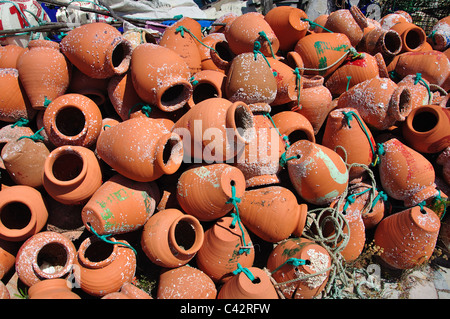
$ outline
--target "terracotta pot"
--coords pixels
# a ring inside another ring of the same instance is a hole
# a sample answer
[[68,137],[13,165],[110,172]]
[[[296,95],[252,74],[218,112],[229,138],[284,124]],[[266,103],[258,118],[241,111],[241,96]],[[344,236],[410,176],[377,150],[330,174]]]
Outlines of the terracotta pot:
[[399,86],[394,82],[388,78],[375,77],[367,80],[356,85],[347,91],[341,94],[337,103],[338,108],[352,107],[356,109],[368,127],[374,130],[384,130],[394,125],[395,123],[404,121],[412,109],[411,94],[409,88],[403,86]]
[[231,278],[221,287],[217,297],[219,299],[278,299],[278,295],[269,277],[264,270],[256,267],[250,267],[246,270],[252,274],[250,279],[246,273],[241,272]]
[[184,212],[193,216],[202,221],[211,221],[223,217],[233,209],[233,203],[226,203],[233,196],[232,187],[233,185],[236,191],[235,196],[239,198],[244,194],[245,188],[245,178],[242,172],[237,168],[224,163],[217,163],[208,165],[195,167],[185,170],[181,175],[177,184],[177,199]]
[[102,121],[102,114],[99,108],[95,102],[89,98],[83,95],[74,93],[75,94],[65,94],[52,101],[45,110],[43,117],[44,128],[51,143],[58,147],[64,145],[73,145],[89,147],[95,144],[100,133]]
[[[191,75],[195,74],[201,70],[201,57],[198,48],[199,42],[202,38],[201,28],[200,23],[188,17],[184,17],[165,29],[159,41],[159,45],[172,50],[178,54],[185,61],[189,68]],[[197,26],[199,28],[193,28],[191,31],[191,25]],[[180,27],[184,29],[181,32]]]
[[389,72],[395,71],[395,73],[399,78],[403,78],[408,75],[420,73],[423,78],[431,84],[436,84],[443,87],[447,91],[450,87],[446,87],[446,80],[450,74],[450,62],[446,55],[442,52],[433,50],[431,51],[407,52],[397,55],[387,67]]
[[313,127],[316,136],[326,119],[329,113],[333,109],[332,100],[332,95],[328,88],[324,86],[324,78],[318,75],[314,76],[306,76],[302,76],[303,81],[303,85],[300,96],[300,106],[296,101],[289,104],[291,111],[294,111],[302,115],[307,118]]
[[[23,136],[32,136],[34,133],[32,129],[30,127],[26,126],[22,126],[11,124],[7,125],[5,125],[0,128],[0,145],[4,145],[9,142],[11,141],[15,141],[19,138]],[[0,167],[1,169],[5,169],[5,167],[3,161],[0,156]]]
[[429,82],[422,78],[421,78],[419,82],[419,77],[416,75],[407,75],[401,80],[396,84],[399,86],[403,86],[408,87],[410,91],[411,97],[412,111],[416,108],[421,106],[430,104],[430,95],[428,91]]
[[40,281],[32,285],[28,290],[28,299],[81,299],[81,297],[75,293],[71,291],[70,284],[66,279],[58,278],[54,279],[48,279]]
[[278,86],[272,70],[264,57],[259,54],[256,55],[252,53],[241,53],[233,59],[227,74],[225,85],[225,95],[227,99],[233,102],[241,101],[247,104],[256,103],[265,103],[270,104],[275,101]]
[[39,191],[32,187],[24,185],[15,185],[4,188],[0,191],[0,238],[9,241],[23,241],[41,231],[47,222],[48,216],[48,212],[41,194]]
[[276,97],[269,105],[275,106],[285,104],[293,101],[297,101],[299,95],[299,91],[303,85],[303,80],[301,76],[297,77],[295,73],[293,68],[283,61],[269,57],[267,59],[273,71],[275,75],[276,74],[275,78],[277,85]]
[[152,33],[145,29],[139,28],[132,28],[127,30],[122,34],[123,38],[129,41],[132,47],[132,49],[134,49],[139,45],[145,43],[152,43],[156,44],[157,42],[155,37]]
[[379,20],[380,24],[383,29],[389,29],[396,24],[402,22],[407,22],[412,23],[412,17],[407,13],[403,11],[396,11],[396,12],[388,14],[384,16]]
[[324,26],[326,28],[331,31],[344,34],[348,37],[350,41],[352,46],[356,47],[362,39],[364,32],[364,28],[368,27],[367,19],[361,11],[357,6],[353,6],[349,9],[341,9],[330,13]]
[[22,243],[23,242],[13,242],[6,240],[0,239],[0,279],[1,279],[8,275],[15,265],[16,255]]
[[357,48],[361,51],[366,52],[372,55],[379,53],[386,59],[392,59],[401,52],[402,46],[402,41],[398,33],[393,30],[385,29],[381,28],[374,28],[369,31],[365,33]]
[[305,140],[300,140],[291,145],[286,154],[286,158],[293,158],[287,162],[287,166],[290,180],[298,194],[309,203],[317,205],[325,205],[329,204],[342,194],[346,189],[348,184],[349,176],[347,168],[341,157],[334,151],[322,145]]
[[98,235],[113,235],[130,232],[141,228],[155,211],[156,204],[159,200],[159,189],[155,182],[146,183],[133,181],[119,174],[116,174],[100,186],[82,209],[81,216],[84,224],[89,230],[93,229]]
[[99,106],[101,106],[105,104],[107,97],[107,89],[109,78],[105,79],[100,79],[92,78],[85,74],[73,66],[72,71],[71,79],[67,93],[76,93],[84,95],[92,100]]
[[282,136],[287,136],[290,144],[292,144],[299,140],[306,139],[312,142],[316,142],[314,131],[312,125],[307,118],[303,115],[297,112],[291,111],[283,111],[276,114],[272,117],[274,123],[277,128]]
[[436,162],[438,165],[442,166],[442,171],[443,177],[447,184],[450,185],[450,147],[448,147],[437,157]]
[[217,295],[217,290],[212,279],[200,270],[188,265],[183,266],[172,269],[163,269],[160,275],[159,280],[157,294],[157,299],[215,299]]
[[431,43],[433,49],[439,51],[443,51],[447,49],[450,45],[450,16],[446,16],[438,21],[433,27],[431,31],[431,39],[427,40]]
[[442,151],[450,145],[450,109],[445,109],[438,105],[424,105],[415,109],[409,114],[402,127],[403,136],[407,144],[416,151],[423,153],[437,153]]
[[74,66],[75,66],[83,73],[93,78],[100,79],[108,78],[118,74],[122,74],[126,72],[130,66],[131,55],[133,50],[130,42],[122,37],[122,35],[115,27],[103,22],[95,22],[79,26],[68,32],[61,42],[61,50]]
[[71,271],[75,260],[76,249],[73,243],[65,235],[51,231],[44,231],[34,235],[26,240],[22,245],[16,257],[16,263],[15,267],[17,275],[22,282],[29,287],[42,280],[61,278],[66,278]]
[[0,281],[0,300],[2,299],[7,300],[5,299],[10,299],[10,297],[11,297],[9,292],[6,286],[3,282]]
[[44,164],[46,159],[50,153],[48,149],[44,143],[34,141],[28,138],[24,138],[14,141],[10,141],[4,146],[1,152],[1,157],[5,166],[5,168],[13,181],[17,184],[21,185],[25,185],[36,188],[40,188],[42,185],[42,176],[44,169]]
[[20,82],[17,69],[9,68],[2,68],[0,71],[0,120],[5,122],[14,123],[21,118],[32,120],[35,116],[37,112],[34,108],[31,107],[28,97]]
[[382,55],[374,56],[364,52],[362,57],[354,59],[352,58],[347,58],[339,68],[329,76],[325,84],[332,94],[336,96],[340,95],[347,90],[360,83],[378,76],[381,77],[387,73],[386,65],[384,63]]
[[[276,287],[286,298],[293,299],[311,299],[319,295],[324,289],[328,281],[330,270],[324,271],[331,266],[331,258],[328,252],[323,247],[308,239],[304,238],[290,238],[277,244],[269,255],[267,262],[267,268],[271,273],[272,278],[277,282]],[[292,258],[299,260],[304,260],[305,264],[295,265],[287,261]],[[284,283],[295,279],[292,283]],[[304,279],[301,277],[313,275]]]
[[201,66],[202,70],[213,70],[218,71],[223,73],[227,73],[231,62],[235,56],[235,55],[231,50],[224,34],[222,33],[212,33],[210,30],[210,34],[206,36],[202,39],[203,45],[199,46],[198,49],[200,53],[201,61]]
[[391,27],[390,30],[396,31],[399,35],[402,41],[402,47],[401,52],[410,52],[421,51],[422,47],[426,41],[427,37],[425,31],[421,28],[413,23],[407,22],[399,22]]
[[57,148],[52,151],[47,158],[44,164],[43,183],[44,188],[51,197],[60,202],[67,205],[85,204],[102,183],[102,174],[99,163],[93,151],[87,148],[80,146],[73,146],[65,145]]
[[141,239],[141,246],[147,257],[154,263],[162,267],[173,268],[187,264],[195,255],[202,246],[204,239],[204,230],[198,219],[193,216],[185,214],[179,210],[175,209],[166,209],[151,216],[144,226]]
[[379,170],[381,184],[384,191],[390,196],[398,200],[402,200],[406,207],[411,207],[416,205],[429,198],[436,196],[438,192],[435,183],[435,172],[432,164],[422,155],[404,144],[395,138],[391,139],[381,144],[382,151],[379,150],[380,157]]
[[225,31],[226,25],[231,23],[237,16],[236,14],[232,12],[228,12],[221,15],[213,22],[211,26],[210,33],[224,33]]
[[7,44],[9,45],[0,46],[0,68],[13,68],[17,69],[17,61],[19,56],[27,50],[28,49],[15,44]]
[[[266,56],[270,56],[278,51],[280,43],[274,31],[261,13],[255,12],[247,12],[235,18],[231,23],[227,24],[224,32],[227,41],[231,50],[237,55],[242,53],[253,52],[255,41],[258,41],[261,45],[260,52]],[[264,32],[267,38],[267,39],[259,33]]]
[[148,293],[134,285],[131,283],[127,282],[125,283],[124,283],[120,290],[120,293],[131,299],[153,299]]
[[192,76],[192,83],[193,89],[191,97],[186,104],[191,108],[198,103],[209,98],[216,98],[214,97],[222,98],[225,87],[225,83],[226,75],[222,72],[215,70],[201,70]]
[[[163,111],[171,112],[181,108],[187,103],[192,94],[192,87],[189,81],[190,75],[189,67],[185,61],[175,51],[160,45],[146,43],[139,46],[133,51],[131,63],[131,74],[134,87],[140,98],[151,105],[155,105]],[[170,64],[170,68],[166,67]]]
[[[164,174],[172,174],[177,171],[181,164],[183,156],[183,143],[179,135],[169,131],[173,125],[173,121],[162,119],[153,119],[145,117],[136,117],[122,122],[104,131],[97,140],[96,150],[101,159],[119,173],[128,178],[136,181],[145,182],[149,182],[157,179]],[[126,158],[123,154],[127,154]]]
[[295,195],[287,188],[280,186],[266,186],[266,187],[247,190],[241,200],[237,205],[239,209],[239,215],[244,225],[253,233],[265,241],[275,243],[287,238],[292,234],[299,237],[303,232],[306,222],[307,208],[307,204],[299,204]]
[[279,132],[274,126],[267,114],[270,114],[271,108],[267,103],[257,103],[248,105],[252,112],[255,132],[255,136],[253,142],[246,144],[242,151],[237,154],[235,163],[234,165],[241,170],[245,178],[246,187],[252,187],[276,183],[280,183],[278,175],[281,169],[280,162],[281,155],[285,152],[286,145]]
[[323,28],[321,27],[324,27],[328,18],[329,14],[321,14],[312,22],[316,23],[310,26],[310,30],[316,33],[320,33],[323,32]]
[[205,231],[204,243],[196,255],[195,260],[198,268],[206,274],[215,282],[224,282],[230,279],[232,273],[237,267],[238,263],[245,267],[252,267],[255,257],[255,251],[253,248],[247,249],[251,243],[251,239],[247,231],[244,226],[236,224],[233,217],[224,217],[217,220],[209,229]]
[[28,45],[28,50],[21,54],[17,61],[17,66],[20,81],[28,97],[32,107],[35,109],[44,109],[48,102],[53,100],[59,96],[65,93],[69,85],[70,79],[70,64],[60,50],[60,45],[55,42],[47,40],[32,40]]
[[125,282],[131,282],[135,274],[136,268],[136,255],[132,249],[128,247],[129,243],[124,240],[117,240],[112,237],[107,239],[116,243],[114,244],[107,243],[94,236],[85,239],[79,246],[74,263],[74,269],[75,283],[85,292],[92,296],[101,297],[110,293],[119,291]]
[[240,101],[232,102],[224,98],[210,98],[199,103],[193,108],[187,111],[174,125],[172,131],[182,137],[185,157],[194,159],[194,162],[205,161],[206,163],[219,162],[224,162],[232,159],[245,145],[253,140],[254,136],[254,125],[252,113],[248,105]]
[[264,18],[268,23],[274,32],[279,41],[279,49],[285,51],[292,51],[298,41],[305,36],[309,28],[309,23],[301,20],[307,18],[307,14],[303,10],[290,6],[276,6],[268,11]]
[[[335,151],[349,165],[356,163],[369,166],[373,163],[376,156],[376,143],[370,130],[361,118],[358,111],[353,108],[340,108],[330,112],[325,125],[324,134],[322,138],[322,145]],[[367,173],[363,166],[352,166],[349,170],[349,181],[361,178]]]
[[413,207],[391,215],[383,219],[378,225],[375,231],[374,240],[375,244],[383,249],[380,257],[389,267],[397,269],[410,269],[423,263],[430,259],[436,244],[440,227],[440,220],[434,212],[426,207],[422,209],[418,206]]
[[310,75],[319,75],[326,77],[331,74],[343,63],[345,58],[348,54],[351,44],[349,39],[344,33],[318,33],[310,34],[299,40],[294,49],[301,57],[304,63],[305,68],[304,73]]

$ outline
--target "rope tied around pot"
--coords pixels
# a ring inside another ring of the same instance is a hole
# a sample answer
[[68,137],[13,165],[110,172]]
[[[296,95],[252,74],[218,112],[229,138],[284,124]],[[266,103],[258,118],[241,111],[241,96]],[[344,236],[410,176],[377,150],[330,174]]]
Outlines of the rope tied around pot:
[[326,71],[332,68],[338,64],[350,54],[352,60],[360,59],[361,58],[365,58],[365,54],[364,53],[360,53],[353,47],[348,47],[350,48],[346,51],[345,51],[343,55],[333,63],[331,65],[321,68],[316,68],[318,69],[312,68],[298,68],[301,70],[305,71],[322,72]]
[[285,265],[291,265],[295,267],[297,267],[301,265],[306,265],[308,261],[304,259],[297,258],[291,257],[293,258],[289,258],[284,262],[272,271],[271,270],[271,274],[275,273]]
[[330,33],[334,33],[334,32],[315,22],[309,19],[305,18],[301,18],[302,21],[308,22],[311,26],[315,28],[317,26]]
[[[260,51],[261,47],[261,43],[260,42],[256,40],[254,43],[253,51],[254,55],[255,62],[257,59],[258,54],[259,54],[263,57],[267,64],[271,69],[272,71],[272,68],[269,62],[264,54]],[[277,76],[277,72],[275,71],[273,71],[273,75],[276,76]]]
[[296,78],[296,82],[297,94],[297,106],[300,111],[302,109],[302,105],[300,104],[301,90],[301,76],[300,71],[298,67],[296,67],[293,71],[294,74]]
[[44,136],[43,136],[39,133],[45,128],[43,127],[30,136],[22,136],[17,139],[20,140],[24,138],[28,138],[34,141],[34,142],[43,141],[45,140]]
[[118,241],[112,241],[108,239],[111,235],[112,234],[99,235],[95,230],[93,227],[91,227],[90,223],[87,223],[88,229],[90,231],[99,239],[104,242],[109,244],[118,245],[125,246],[123,247],[129,248],[133,251],[136,256],[137,256],[137,252],[131,245]]
[[275,54],[274,54],[271,42],[267,35],[264,31],[260,31],[258,34],[265,40],[266,40],[269,46],[271,53],[272,57],[275,59],[276,59]]
[[241,202],[240,198],[236,197],[236,188],[234,184],[232,182],[231,187],[232,195],[226,202],[226,204],[230,204],[229,203],[233,204],[235,212],[230,215],[234,218],[233,219],[231,225],[232,226],[234,227],[237,222],[242,234],[242,240],[243,244],[241,248],[239,249],[238,253],[241,254],[246,253],[250,253],[251,246],[247,246],[245,235],[241,220],[239,215],[239,211],[238,206],[237,204]]
[[237,269],[232,272],[235,275],[239,275],[237,274],[244,273],[252,282],[256,279],[249,269],[241,266],[238,262],[237,264]]
[[135,108],[140,107],[141,107],[140,111],[149,118],[152,111],[152,107],[150,105],[143,103],[138,103],[131,107],[128,113],[129,119],[130,117],[132,112]]
[[429,100],[428,99],[428,104],[431,104],[432,100],[432,94],[431,89],[427,82],[422,78],[422,74],[417,72],[414,78],[414,85],[416,85],[419,83],[423,85],[427,88]]
[[209,49],[218,54],[218,52],[213,48],[205,44],[192,33],[189,29],[182,25],[179,25],[175,30],[175,34],[178,33],[180,33],[181,37],[185,38],[184,37],[184,33],[186,32],[189,34],[197,41],[202,45]]
[[22,127],[28,125],[30,121],[29,120],[22,117],[20,119],[19,117],[19,121],[18,119],[11,127],[13,128],[17,126],[20,127]]

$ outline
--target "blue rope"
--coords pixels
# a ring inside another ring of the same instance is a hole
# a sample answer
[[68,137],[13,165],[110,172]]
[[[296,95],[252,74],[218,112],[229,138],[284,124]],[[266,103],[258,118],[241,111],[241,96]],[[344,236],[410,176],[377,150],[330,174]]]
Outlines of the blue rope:
[[136,255],[137,255],[137,251],[130,245],[122,242],[116,241],[112,241],[107,238],[111,236],[111,234],[100,235],[93,229],[95,228],[90,227],[90,225],[88,222],[89,229],[95,236],[106,243],[107,243],[115,245],[121,245],[126,247],[132,249],[135,254]]
[[272,274],[279,270],[282,267],[287,264],[289,264],[295,267],[297,267],[301,265],[306,265],[307,260],[296,258],[289,258],[279,266],[271,272]]
[[254,275],[252,274],[248,268],[246,268],[242,267],[238,262],[237,267],[239,267],[235,270],[233,272],[234,275],[239,275],[237,274],[243,273],[253,282],[255,279]]
[[243,245],[244,246],[239,249],[239,254],[248,253],[250,253],[250,249],[247,245],[246,242],[245,235],[239,215],[239,211],[237,203],[238,203],[242,202],[240,198],[236,197],[236,189],[234,185],[231,185],[232,195],[226,202],[226,204],[230,204],[229,203],[233,204],[236,213],[232,213],[233,219],[231,225],[235,227],[236,221],[241,229]]

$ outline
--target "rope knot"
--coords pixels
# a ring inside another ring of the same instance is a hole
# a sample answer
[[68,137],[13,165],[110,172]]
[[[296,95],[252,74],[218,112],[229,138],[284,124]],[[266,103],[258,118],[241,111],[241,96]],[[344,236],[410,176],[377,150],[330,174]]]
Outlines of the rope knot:
[[251,272],[248,268],[246,268],[242,267],[238,262],[237,267],[237,269],[233,271],[234,276],[235,275],[239,275],[237,274],[243,273],[253,282],[255,279],[254,275]]
[[36,142],[39,141],[43,141],[45,140],[44,136],[43,136],[40,134],[44,127],[42,127],[32,135],[30,136],[22,136],[17,139],[19,140],[24,138],[28,138],[31,139]]

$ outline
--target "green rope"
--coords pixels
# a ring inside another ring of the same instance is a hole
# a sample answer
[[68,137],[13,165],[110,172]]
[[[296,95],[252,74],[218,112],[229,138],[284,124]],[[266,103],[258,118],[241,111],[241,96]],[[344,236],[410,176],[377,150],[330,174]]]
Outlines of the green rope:
[[121,245],[125,247],[130,248],[137,256],[137,251],[130,245],[122,242],[116,241],[112,241],[107,238],[111,236],[111,234],[100,235],[94,230],[95,229],[89,226],[91,226],[90,223],[88,223],[89,229],[97,238],[107,243],[115,245]]
[[347,80],[346,91],[350,90],[349,89],[350,82],[352,77],[351,76],[347,76]]
[[275,273],[276,272],[285,265],[288,264],[293,265],[291,266],[297,267],[301,265],[306,265],[307,260],[296,258],[289,258],[279,266],[272,271],[271,274]]
[[416,76],[414,77],[415,81],[414,80],[414,85],[417,85],[419,83],[423,85],[427,88],[429,99],[428,105],[429,104],[431,104],[432,99],[432,95],[430,87],[426,81],[422,78],[422,74],[420,73],[416,73]]
[[44,99],[44,105],[42,106],[47,107],[51,104],[52,101],[47,98],[47,96],[45,96]]
[[346,211],[349,205],[354,203],[356,199],[356,197],[362,195],[367,192],[371,190],[371,188],[370,188],[365,189],[365,190],[358,193],[352,194],[348,196],[344,205],[343,212],[344,213],[346,213]]
[[[261,48],[261,44],[260,42],[256,40],[254,43],[253,51],[254,55],[255,62],[257,59],[257,55],[260,54],[264,59],[269,67],[271,68],[271,66],[269,62],[265,56],[260,50]],[[275,76],[278,74],[274,71],[273,74]]]
[[444,220],[443,219],[446,213],[447,208],[447,204],[449,204],[450,202],[444,199],[441,195],[441,191],[439,189],[437,197],[436,195],[432,203],[430,208],[434,210],[434,211],[438,210],[438,211],[442,208],[443,208],[443,212],[441,216],[440,215],[440,220]]
[[255,279],[254,275],[251,272],[248,268],[246,268],[242,267],[238,262],[237,267],[239,267],[235,270],[233,272],[234,275],[239,275],[237,274],[243,273],[253,282]]
[[198,84],[198,80],[195,80],[195,78],[193,75],[189,80],[192,85],[194,86]]
[[272,56],[275,60],[276,59],[275,54],[274,54],[270,39],[268,37],[264,31],[260,31],[262,32],[257,33],[262,37],[268,42]]
[[298,91],[297,96],[297,105],[299,110],[302,109],[302,105],[300,104],[301,90],[301,78],[300,71],[298,67],[296,67],[293,71],[296,77],[296,86]]
[[437,31],[438,30],[433,30],[430,34],[429,36],[428,34],[428,38],[431,38],[433,42],[434,45],[438,44],[437,43],[435,39],[435,34]]
[[371,165],[374,166],[378,163],[378,155],[374,146],[370,138],[369,132],[366,129],[362,120],[358,115],[358,114],[353,111],[347,111],[349,112],[342,111],[343,114],[347,122],[348,127],[351,128],[351,124],[350,123],[354,116],[356,118],[366,137],[369,143],[373,156],[374,160],[372,161]]
[[22,117],[14,123],[11,127],[14,128],[15,126],[22,127],[28,124],[29,124],[29,120]]
[[354,47],[350,47],[347,51],[345,51],[343,55],[333,63],[330,65],[326,67],[316,69],[314,68],[298,68],[301,70],[306,71],[323,72],[328,70],[332,68],[342,61],[344,59],[350,54],[351,54],[353,60],[360,58],[364,58],[366,54],[362,53],[359,53]]
[[24,138],[28,138],[31,139],[36,142],[39,141],[43,141],[46,139],[39,133],[45,128],[43,127],[30,136],[22,136],[17,139],[20,140]]
[[149,118],[152,111],[152,107],[147,104],[142,103],[138,103],[131,107],[128,113],[129,118],[130,117],[133,110],[137,107],[141,106],[141,111]]
[[226,202],[226,204],[233,204],[235,210],[235,214],[232,214],[233,217],[232,226],[234,226],[236,222],[237,222],[241,230],[242,234],[243,247],[240,248],[239,253],[239,254],[246,253],[250,253],[250,249],[248,245],[247,247],[244,230],[239,216],[239,211],[238,206],[237,204],[241,202],[240,198],[236,197],[236,189],[235,185],[231,185],[232,195]]
[[381,199],[385,202],[386,202],[388,201],[388,197],[386,193],[382,191],[379,191],[377,195],[374,199],[372,203],[371,208],[374,208],[378,201]]
[[218,53],[214,48],[210,47],[205,44],[199,39],[188,29],[185,26],[181,25],[176,28],[175,33],[177,33],[179,32],[182,38],[183,37],[184,39],[184,32],[186,32],[188,33],[196,40],[201,44],[207,48],[217,53],[218,55]]
[[317,26],[330,33],[332,33],[334,32],[317,23],[309,19],[305,18],[301,18],[302,21],[308,22],[312,25],[311,26],[315,27]]

